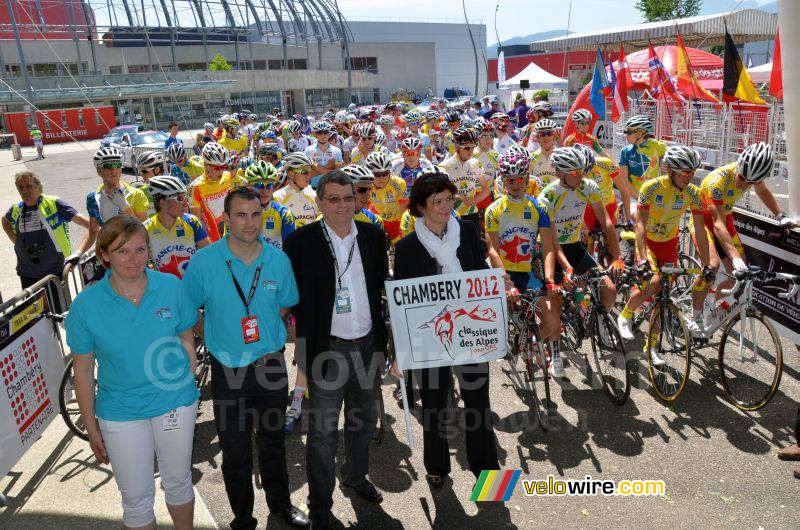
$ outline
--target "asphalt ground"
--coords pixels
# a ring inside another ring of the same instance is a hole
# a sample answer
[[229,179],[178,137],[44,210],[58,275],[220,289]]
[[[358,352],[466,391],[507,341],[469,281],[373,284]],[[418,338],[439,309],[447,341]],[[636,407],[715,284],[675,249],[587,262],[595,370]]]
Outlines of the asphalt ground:
[[[552,385],[556,409],[550,431],[546,434],[536,425],[528,404],[512,390],[504,361],[491,363],[491,401],[502,469],[521,469],[521,479],[508,503],[468,501],[476,479],[467,469],[463,430],[458,429],[450,444],[453,463],[452,481],[439,491],[427,485],[422,457],[422,429],[417,411],[413,421],[415,448],[408,447],[404,415],[392,398],[393,381],[387,378],[383,386],[387,431],[381,444],[370,449],[370,478],[385,496],[382,505],[368,504],[337,484],[334,494],[334,513],[341,526],[365,528],[434,528],[623,527],[688,528],[705,527],[800,528],[800,512],[796,502],[800,482],[791,475],[800,463],[778,461],[775,451],[795,441],[793,431],[800,398],[800,356],[795,346],[783,340],[784,370],[781,386],[772,401],[763,410],[748,414],[733,407],[720,389],[716,349],[702,349],[693,359],[689,383],[678,401],[667,407],[654,396],[643,361],[627,404],[615,407],[598,387],[587,383],[578,367],[581,359],[574,357],[567,368],[568,379]],[[221,457],[208,398],[201,404],[196,435],[193,474],[197,491],[217,525],[224,529],[232,518],[220,472]],[[85,214],[85,194],[100,184],[88,152],[51,153],[45,160],[25,162],[28,167],[42,176],[46,193],[57,194]],[[526,497],[521,480],[546,480],[549,474],[560,479],[664,480],[665,495],[645,497],[596,496]],[[299,428],[285,439],[293,503],[305,508],[307,491],[304,449],[305,417]],[[269,515],[256,472],[256,517],[270,528],[285,528],[285,522]],[[71,519],[65,513],[60,528],[82,528],[90,518]],[[17,522],[0,516],[0,527],[20,528]],[[640,333],[628,350],[640,353],[643,339]],[[52,526],[52,522],[40,526],[33,517],[24,526],[32,528]],[[95,506],[98,519],[108,510],[106,505]],[[3,278],[15,274],[8,259]],[[84,443],[76,438],[69,443],[80,448]],[[83,465],[99,467],[87,457]],[[76,229],[72,239],[77,242],[82,234]],[[583,351],[591,355],[587,340]],[[6,257],[9,242],[1,248]]]

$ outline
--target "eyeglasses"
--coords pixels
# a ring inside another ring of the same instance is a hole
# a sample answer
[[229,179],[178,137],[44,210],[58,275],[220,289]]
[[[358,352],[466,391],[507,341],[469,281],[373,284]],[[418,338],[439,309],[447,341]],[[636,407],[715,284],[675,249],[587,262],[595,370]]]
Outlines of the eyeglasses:
[[625,135],[631,135],[641,131],[637,130],[631,130],[629,129],[624,131]]
[[271,190],[275,187],[276,183],[274,182],[266,182],[263,181],[259,182],[254,182],[250,184],[250,188],[251,187],[255,190],[260,190],[264,189],[267,190]]
[[311,169],[309,168],[306,168],[302,169],[290,169],[292,170],[289,170],[302,175],[306,175],[310,173]]
[[510,184],[516,184],[524,182],[527,182],[527,177],[523,176],[518,176],[516,177],[504,177],[504,182]]
[[377,172],[373,171],[373,176],[374,174],[375,178],[384,178],[389,176],[390,172],[390,171],[386,170],[388,171],[381,171]]
[[181,194],[182,195],[177,195],[165,197],[165,199],[175,201],[179,203],[187,202],[189,198],[185,195]]
[[590,121],[584,120],[580,120],[576,122],[576,123],[580,125],[586,125],[590,124]]
[[549,137],[554,135],[553,131],[539,131],[538,133],[537,131],[537,136],[542,137]]
[[223,171],[227,169],[227,166],[223,165],[209,165],[210,168],[217,171]]
[[102,168],[107,169],[121,169],[122,167],[122,163],[120,162],[107,162],[109,163],[104,163],[102,164]]
[[342,197],[334,196],[321,198],[327,201],[332,205],[337,205],[342,202],[346,204],[353,203],[355,199],[354,195],[350,195]]
[[420,154],[420,150],[407,150],[403,149],[402,152],[404,156],[419,156]]
[[684,177],[693,177],[697,171],[693,170],[681,170],[676,172],[678,173],[678,174]]
[[355,189],[355,190],[357,194],[365,194],[371,192],[372,188],[370,187],[359,187]]

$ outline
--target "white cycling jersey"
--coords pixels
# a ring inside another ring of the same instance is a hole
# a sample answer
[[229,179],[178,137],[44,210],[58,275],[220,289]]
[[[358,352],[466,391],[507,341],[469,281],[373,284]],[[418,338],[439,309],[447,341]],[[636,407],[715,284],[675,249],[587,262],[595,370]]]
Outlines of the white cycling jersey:
[[294,216],[296,225],[298,228],[315,221],[320,213],[316,204],[316,193],[309,185],[301,190],[294,189],[290,184],[274,193],[274,200],[289,209]]

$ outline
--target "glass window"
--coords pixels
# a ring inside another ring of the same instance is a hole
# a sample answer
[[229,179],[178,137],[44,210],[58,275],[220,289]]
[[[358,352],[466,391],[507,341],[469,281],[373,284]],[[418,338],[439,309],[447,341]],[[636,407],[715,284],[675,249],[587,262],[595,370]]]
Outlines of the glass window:
[[351,69],[358,71],[365,71],[371,73],[378,73],[377,57],[351,57]]
[[99,126],[102,122],[100,113],[96,108],[94,111],[95,125]]
[[267,68],[266,64],[266,60],[257,60],[253,61],[253,69],[256,70],[266,70]]
[[84,112],[85,111],[81,110],[78,113],[78,118],[79,124],[81,128],[85,128],[86,124],[85,123],[85,119]]
[[273,70],[278,70],[282,69],[282,60],[278,59],[270,59],[272,60],[268,60],[268,69]]
[[116,74],[122,74],[122,66],[118,65],[116,66],[110,66],[109,69],[109,73],[113,75]]

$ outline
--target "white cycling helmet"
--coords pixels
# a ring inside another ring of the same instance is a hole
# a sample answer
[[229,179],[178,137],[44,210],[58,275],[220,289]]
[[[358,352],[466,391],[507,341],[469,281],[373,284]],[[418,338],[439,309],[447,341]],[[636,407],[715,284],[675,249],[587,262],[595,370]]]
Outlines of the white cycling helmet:
[[513,144],[508,147],[506,152],[506,156],[519,155],[526,156],[524,157],[530,158],[530,151],[525,147],[519,144]]
[[343,124],[347,123],[347,112],[343,110],[339,111],[335,114],[333,119],[334,123],[339,124]]
[[298,133],[302,131],[302,125],[300,121],[294,120],[290,122],[288,129],[290,133],[295,134],[293,133]]
[[159,151],[149,151],[139,154],[136,159],[136,165],[139,171],[144,171],[153,170],[160,165],[163,168],[165,158],[163,151],[157,150]]
[[560,147],[554,149],[551,155],[550,160],[551,165],[558,171],[565,173],[569,173],[578,170],[583,171],[586,164],[585,158],[580,150],[573,147]]
[[738,171],[748,183],[757,183],[762,181],[767,178],[771,174],[774,162],[774,158],[772,150],[770,146],[764,142],[761,142],[748,146],[740,155],[738,159]]
[[367,184],[371,185],[374,184],[374,176],[371,170],[364,166],[356,164],[351,164],[340,169],[351,178],[354,184]]
[[294,152],[287,155],[282,159],[281,166],[287,170],[294,170],[305,167],[310,167],[313,165],[313,161],[309,156],[302,152]]
[[366,167],[371,170],[377,172],[390,170],[392,164],[389,156],[382,151],[374,151],[367,156],[365,160]]
[[400,145],[401,150],[406,151],[421,151],[422,147],[422,143],[418,136],[410,136],[403,139]]
[[575,111],[572,115],[572,120],[577,122],[578,121],[587,120],[591,121],[592,115],[590,111],[586,109],[582,108]]
[[115,147],[108,146],[110,147],[104,147],[95,152],[93,159],[95,167],[99,167],[107,163],[116,163],[114,162],[122,163],[124,156],[121,150]]
[[544,118],[537,121],[534,126],[534,132],[549,131],[555,131],[558,127],[556,122],[553,119]]
[[701,162],[699,154],[693,149],[689,147],[680,145],[674,145],[668,147],[664,156],[664,162],[669,168],[675,171],[694,171],[700,166]]
[[331,124],[326,121],[317,121],[313,124],[312,129],[313,133],[331,133]]
[[579,150],[584,157],[585,161],[584,169],[584,173],[588,173],[592,171],[596,163],[594,150],[586,145],[584,144],[575,144],[574,148]]
[[552,106],[549,102],[545,101],[538,101],[533,104],[532,108],[536,111],[548,112],[552,110]]
[[393,117],[389,115],[380,115],[376,120],[377,124],[382,126],[393,127],[395,123],[395,121]]
[[625,124],[625,130],[638,130],[643,131],[649,135],[653,135],[654,128],[652,120],[648,116],[644,115],[635,115],[628,119]]
[[166,151],[167,158],[173,163],[178,164],[186,157],[186,150],[182,143],[178,142],[175,142],[169,146]]
[[384,144],[386,140],[386,136],[382,129],[378,128],[376,134],[375,141],[375,145],[379,147],[384,145]]
[[187,189],[184,183],[177,177],[169,175],[155,176],[149,182],[149,189],[150,193],[153,198],[160,197],[168,197],[185,194]]
[[211,165],[224,166],[228,164],[229,153],[227,149],[218,143],[206,143],[202,150],[202,157],[204,162]]

